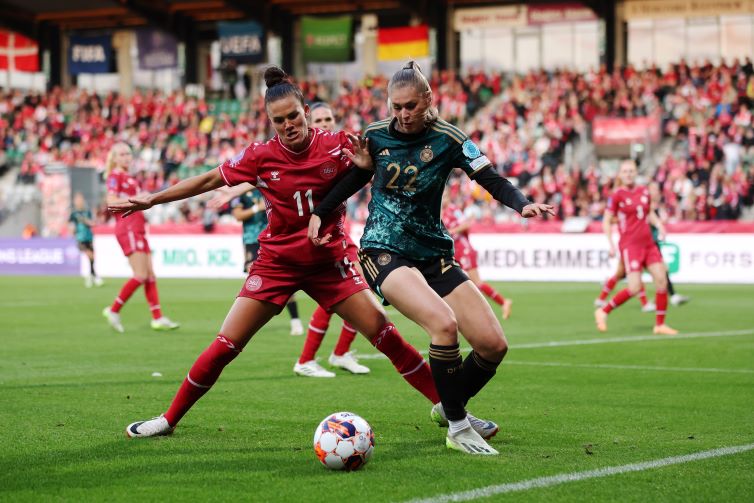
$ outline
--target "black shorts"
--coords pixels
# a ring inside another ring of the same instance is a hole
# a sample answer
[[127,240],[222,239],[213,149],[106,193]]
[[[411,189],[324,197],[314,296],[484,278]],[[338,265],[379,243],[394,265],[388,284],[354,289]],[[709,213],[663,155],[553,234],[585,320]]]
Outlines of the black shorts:
[[259,253],[260,245],[259,243],[254,243],[252,244],[244,244],[245,253],[244,260],[244,272],[248,272],[251,265],[256,259]]
[[79,241],[78,243],[78,247],[80,251],[94,251],[93,249],[93,245],[92,241]]
[[425,279],[430,287],[441,297],[445,297],[463,283],[470,279],[451,255],[447,257],[441,257],[424,261],[411,260],[395,253],[377,249],[365,249],[359,251],[358,256],[363,269],[365,278],[371,289],[377,293],[383,300],[383,305],[389,305],[389,301],[385,300],[380,288],[386,277],[397,268],[404,266],[417,269]]

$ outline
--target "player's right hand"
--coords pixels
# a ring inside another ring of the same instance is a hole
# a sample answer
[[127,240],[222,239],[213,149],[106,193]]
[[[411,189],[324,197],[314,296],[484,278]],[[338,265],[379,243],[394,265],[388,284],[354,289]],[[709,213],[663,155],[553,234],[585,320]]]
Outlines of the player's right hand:
[[617,253],[615,247],[612,245],[611,244],[609,251],[609,256],[610,258],[614,258],[615,257]]
[[115,213],[121,213],[124,218],[138,211],[145,211],[153,206],[150,196],[137,196],[121,202],[110,204],[108,206],[108,211]]
[[321,220],[318,215],[312,214],[310,218],[308,229],[308,237],[312,242],[316,246],[320,246],[329,243],[332,237],[333,236],[329,233],[324,236],[320,238],[319,235],[319,231],[321,224]]

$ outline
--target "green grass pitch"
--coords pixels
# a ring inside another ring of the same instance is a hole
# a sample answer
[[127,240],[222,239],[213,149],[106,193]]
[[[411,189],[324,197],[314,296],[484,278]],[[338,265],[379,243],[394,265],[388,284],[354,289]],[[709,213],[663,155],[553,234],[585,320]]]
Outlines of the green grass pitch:
[[[514,300],[513,318],[503,324],[512,349],[494,380],[469,405],[472,413],[498,421],[502,430],[491,442],[502,454],[493,458],[470,457],[444,448],[444,431],[429,421],[429,404],[400,378],[386,359],[364,359],[373,372],[367,376],[345,375],[327,380],[296,377],[291,370],[305,338],[289,336],[287,313],[275,318],[225,371],[216,386],[190,411],[170,438],[127,440],[123,429],[130,422],[163,413],[194,359],[213,339],[242,281],[160,280],[160,297],[165,313],[183,325],[173,333],[152,333],[143,293],[139,290],[123,311],[124,335],[112,332],[101,315],[123,282],[110,278],[103,288],[85,289],[78,278],[1,277],[0,282],[0,494],[1,501],[396,501],[441,497],[463,491],[565,474],[563,483],[492,496],[494,501],[752,501],[754,497],[754,450],[578,481],[569,478],[575,473],[754,443],[754,286],[680,286],[683,293],[693,296],[690,305],[670,309],[668,323],[693,337],[650,337],[654,315],[641,313],[634,299],[610,316],[607,335],[594,329],[592,301],[600,289],[598,284],[518,283],[495,285]],[[375,456],[363,470],[352,473],[327,471],[315,458],[311,445],[314,428],[329,413],[348,409],[368,419],[376,434]],[[389,312],[402,334],[423,351],[429,338],[391,308]],[[319,355],[325,360],[336,341],[341,324],[334,319]],[[300,308],[305,324],[315,306],[300,294]],[[354,345],[361,355],[376,353],[362,337]]]

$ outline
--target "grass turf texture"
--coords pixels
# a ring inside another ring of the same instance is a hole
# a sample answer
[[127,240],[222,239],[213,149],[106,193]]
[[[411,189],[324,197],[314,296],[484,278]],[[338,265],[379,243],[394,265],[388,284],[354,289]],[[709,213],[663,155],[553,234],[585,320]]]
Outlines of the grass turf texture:
[[[364,360],[373,373],[356,377],[339,370],[337,379],[300,378],[291,371],[305,338],[289,336],[287,313],[275,318],[225,371],[216,386],[191,410],[170,438],[126,440],[123,429],[130,422],[163,413],[192,362],[214,337],[242,281],[160,280],[160,298],[166,314],[183,324],[177,332],[157,333],[150,330],[148,310],[140,290],[122,311],[126,334],[115,334],[100,314],[123,282],[111,278],[104,287],[85,290],[77,278],[0,278],[0,283],[0,421],[0,499],[9,501],[68,500],[113,500],[397,501],[432,496],[546,476],[652,460],[754,442],[754,330],[744,335],[528,348],[535,343],[650,335],[655,316],[641,313],[634,299],[609,316],[609,333],[600,336],[593,327],[592,304],[599,284],[496,284],[515,301],[513,316],[504,326],[512,348],[498,375],[469,406],[476,415],[500,422],[501,431],[491,444],[502,452],[497,458],[473,458],[444,448],[444,431],[429,421],[429,403],[402,381],[386,359]],[[642,501],[655,500],[702,501],[747,500],[754,494],[754,450],[731,456],[496,496],[515,501]],[[670,309],[668,323],[686,333],[754,329],[751,286],[681,286],[679,290],[694,297],[690,305]],[[377,435],[374,457],[364,469],[356,473],[329,472],[316,460],[311,445],[314,428],[329,412],[353,410],[367,419]],[[423,351],[429,339],[405,318],[388,309],[402,334]],[[335,317],[319,354],[325,360],[337,340],[341,324]],[[300,308],[305,324],[315,305],[300,293]],[[354,345],[362,354],[376,351],[360,336]],[[662,367],[666,370],[622,368],[616,366]],[[697,369],[744,370],[706,372]]]

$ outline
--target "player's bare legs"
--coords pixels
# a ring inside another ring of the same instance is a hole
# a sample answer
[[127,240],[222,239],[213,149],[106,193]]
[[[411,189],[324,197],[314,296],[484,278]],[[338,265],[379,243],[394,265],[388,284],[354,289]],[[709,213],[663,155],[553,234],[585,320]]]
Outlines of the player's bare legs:
[[607,331],[607,317],[610,312],[621,305],[632,297],[638,294],[642,287],[641,276],[641,271],[636,272],[630,272],[626,275],[628,284],[626,288],[617,293],[606,306],[599,308],[595,311],[595,322],[598,330],[602,332]]
[[[465,402],[467,398],[464,373],[458,371],[464,367],[458,343],[458,323],[451,307],[431,289],[422,275],[415,269],[403,266],[393,270],[383,281],[380,289],[385,297],[395,308],[424,329],[430,336],[431,340],[429,356],[432,373],[441,399],[443,412],[449,423],[449,430],[446,445],[451,448],[474,454],[497,454],[497,452],[484,441],[475,427],[470,422],[465,409]],[[479,451],[463,448],[469,445],[475,445]],[[481,297],[480,293],[469,283],[470,287]]]
[[333,306],[333,311],[349,323],[369,340],[372,345],[388,357],[396,369],[404,379],[433,403],[437,403],[440,399],[436,389],[430,368],[416,349],[405,341],[391,322],[382,307],[369,290],[362,290]]
[[146,437],[169,434],[187,412],[215,383],[223,370],[242,350],[256,332],[260,329],[274,316],[280,312],[281,307],[274,304],[238,296],[228,313],[216,338],[198,358],[192,366],[167,411],[164,415],[151,420],[132,423],[126,429],[126,434],[130,437]]
[[667,283],[667,271],[664,262],[655,262],[647,266],[648,271],[652,277],[656,288],[656,319],[655,326],[653,330],[654,334],[663,335],[674,335],[679,332],[665,324],[666,311],[668,302]]
[[503,320],[507,320],[510,316],[512,308],[512,299],[505,297],[487,283],[482,280],[477,268],[472,268],[474,269],[465,270],[466,273],[479,290],[499,305],[501,306]]

